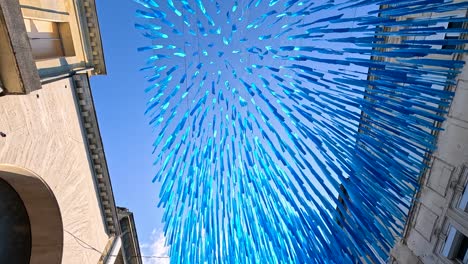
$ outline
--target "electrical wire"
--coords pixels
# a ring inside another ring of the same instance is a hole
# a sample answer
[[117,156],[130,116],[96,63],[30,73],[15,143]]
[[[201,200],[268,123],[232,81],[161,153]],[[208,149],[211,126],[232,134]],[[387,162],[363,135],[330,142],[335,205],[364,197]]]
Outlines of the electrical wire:
[[[100,254],[101,255],[105,254],[104,253],[83,240],[76,236],[72,233],[64,229],[65,232],[74,238],[78,245],[85,249],[94,251]],[[151,258],[164,259],[168,259],[171,257],[167,256],[163,256],[147,255],[132,255],[127,257],[136,258]],[[109,257],[118,257],[118,255],[106,255]]]

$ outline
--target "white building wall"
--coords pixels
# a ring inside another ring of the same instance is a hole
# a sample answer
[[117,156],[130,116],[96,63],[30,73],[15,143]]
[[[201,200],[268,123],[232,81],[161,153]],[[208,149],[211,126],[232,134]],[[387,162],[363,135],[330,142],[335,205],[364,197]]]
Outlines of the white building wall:
[[[0,132],[4,133],[7,137],[0,137],[0,164],[7,164],[25,168],[39,175],[50,187],[55,195],[59,205],[63,220],[64,236],[63,263],[70,264],[98,263],[101,253],[105,249],[108,239],[99,204],[85,141],[71,79],[64,79],[45,85],[41,89],[26,95],[9,95],[0,97]],[[97,250],[88,249],[89,245]],[[87,242],[87,245],[77,239]]]

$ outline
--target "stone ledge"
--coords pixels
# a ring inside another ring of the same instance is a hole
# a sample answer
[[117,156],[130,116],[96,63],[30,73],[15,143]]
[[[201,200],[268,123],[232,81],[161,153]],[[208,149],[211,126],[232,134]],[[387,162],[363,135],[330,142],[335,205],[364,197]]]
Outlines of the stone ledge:
[[15,1],[0,0],[0,78],[7,93],[12,94],[26,94],[41,88],[40,78],[36,67],[23,19],[19,3]]
[[403,244],[400,240],[400,242],[396,244],[390,253],[394,261],[393,263],[404,264],[422,264],[423,262],[409,249],[407,245]]

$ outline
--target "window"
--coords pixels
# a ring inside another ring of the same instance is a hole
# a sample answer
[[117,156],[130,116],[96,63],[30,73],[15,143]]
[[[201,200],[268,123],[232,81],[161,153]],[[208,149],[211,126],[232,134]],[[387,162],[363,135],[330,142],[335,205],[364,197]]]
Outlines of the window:
[[[456,49],[456,45],[452,44],[445,44],[447,45],[443,45],[442,48],[443,49]],[[454,39],[456,40],[460,38],[457,36],[451,36],[447,35],[445,38],[445,40],[450,40]]]
[[[450,32],[446,33],[445,38],[445,40],[449,40],[447,41],[454,40],[458,40],[460,37],[460,33],[455,31],[456,32]],[[447,29],[459,29],[463,27],[463,22],[452,22],[448,23]],[[447,43],[447,44],[442,46],[442,49],[456,49],[456,45],[451,43]]]
[[444,246],[442,249],[442,255],[447,258],[454,261],[455,263],[459,263],[468,264],[468,237],[462,233],[452,226],[450,226],[447,238]]
[[462,165],[461,169],[459,179],[453,181],[451,185],[454,191],[447,213],[447,221],[445,227],[447,231],[442,233],[447,235],[444,241],[440,241],[440,256],[449,260],[453,263],[460,264],[468,264],[468,190],[467,186],[468,178],[468,167]]
[[467,213],[468,213],[468,189],[466,185],[465,188],[461,198],[458,204],[458,208]]
[[70,27],[68,23],[25,18],[24,21],[31,46],[33,55],[36,60],[56,58],[69,56],[73,56],[75,55]]
[[462,28],[463,26],[463,22],[450,22],[448,25],[448,27],[449,29],[454,28]]

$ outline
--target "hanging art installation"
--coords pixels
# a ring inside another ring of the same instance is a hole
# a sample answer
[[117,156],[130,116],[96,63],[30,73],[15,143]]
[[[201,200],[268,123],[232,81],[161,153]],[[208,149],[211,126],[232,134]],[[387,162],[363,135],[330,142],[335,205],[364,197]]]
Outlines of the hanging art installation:
[[453,85],[464,63],[459,57],[464,53],[468,2],[444,0],[268,0],[221,1],[211,0],[178,1],[134,0],[140,4],[136,26],[149,41],[147,46],[138,49],[148,53],[146,65],[141,70],[147,73],[149,99],[146,113],[155,132],[154,150],[156,174],[153,180],[161,183],[159,206],[164,207],[165,235],[172,263],[380,263],[388,260],[390,250],[402,233],[421,176],[435,147],[438,131],[454,95]]

